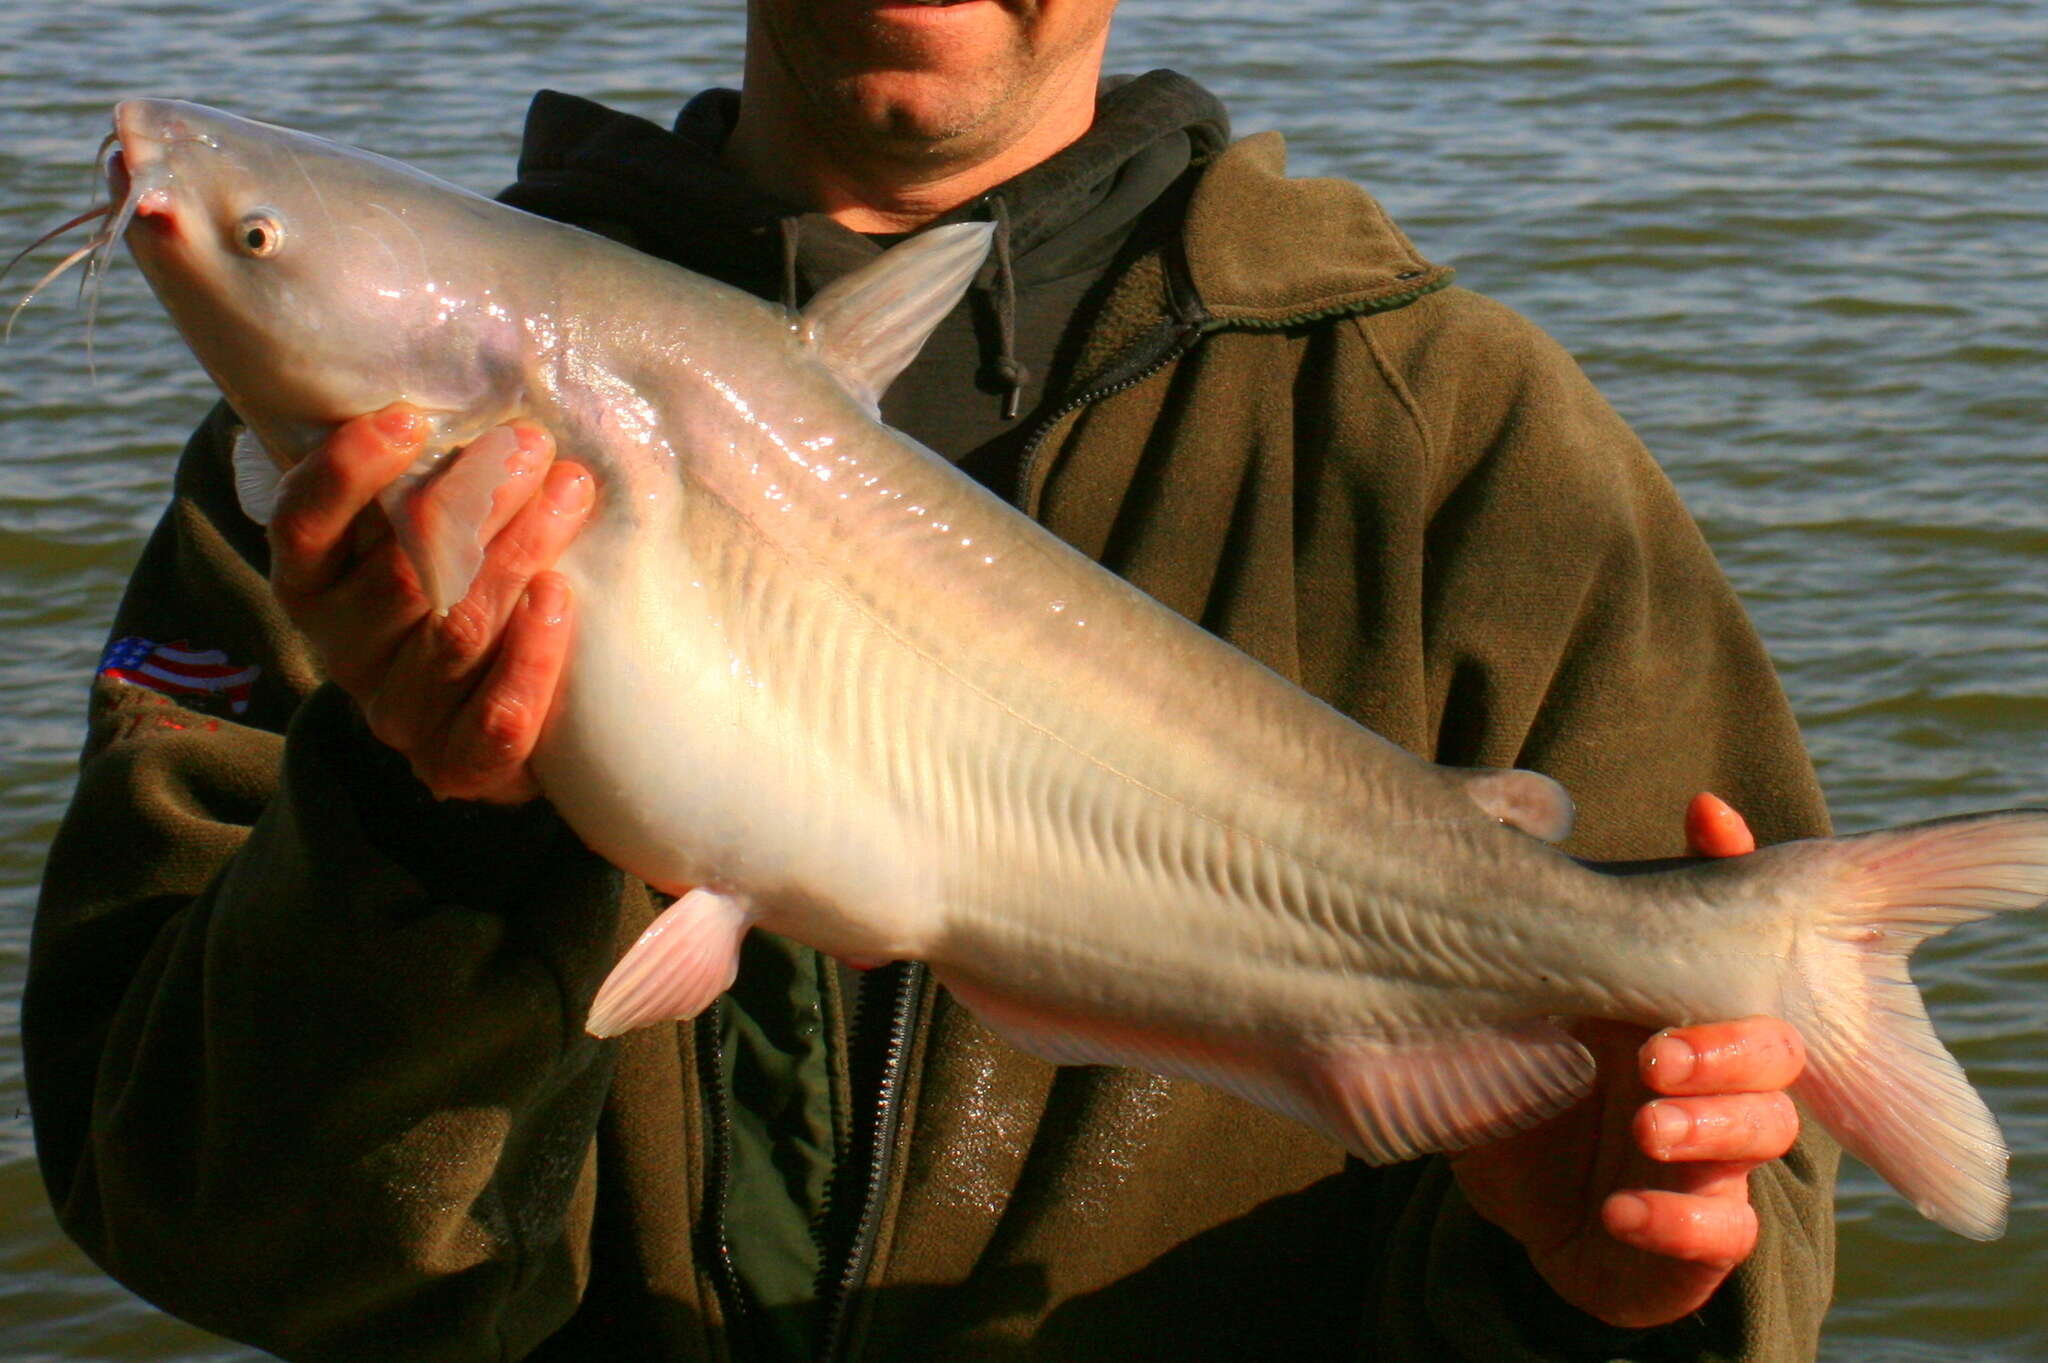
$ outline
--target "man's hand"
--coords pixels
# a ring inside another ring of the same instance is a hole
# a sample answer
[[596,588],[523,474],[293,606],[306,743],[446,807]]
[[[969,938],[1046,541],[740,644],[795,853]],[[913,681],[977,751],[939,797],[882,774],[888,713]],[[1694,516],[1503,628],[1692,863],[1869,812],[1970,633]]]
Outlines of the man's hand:
[[[1499,1142],[1450,1157],[1457,1178],[1475,1209],[1522,1241],[1543,1278],[1568,1302],[1616,1326],[1645,1327],[1675,1320],[1701,1307],[1756,1243],[1757,1219],[1748,1197],[1749,1170],[1788,1151],[1798,1132],[1797,1112],[1785,1091],[1804,1066],[1803,1044],[1790,1026],[1770,1017],[1667,1029],[1654,1035],[1620,1023],[1586,1022],[1573,1030],[1599,1061],[1599,1076],[1589,1098],[1549,1122]],[[1687,812],[1688,843],[1697,856],[1739,855],[1755,849],[1754,840],[1738,813],[1712,795],[1701,795]]]
[[[269,529],[272,590],[335,681],[355,699],[375,736],[408,758],[414,771],[435,795],[515,804],[539,793],[527,763],[552,702],[568,646],[571,604],[566,582],[550,568],[584,522],[594,498],[591,478],[577,465],[553,462],[553,439],[536,425],[520,424],[486,435],[456,457],[502,460],[507,476],[480,531],[485,558],[466,596],[443,616],[436,616],[374,497],[415,460],[427,427],[413,408],[400,404],[340,426],[322,447],[285,474]],[[422,514],[431,517],[435,486],[428,484]]]

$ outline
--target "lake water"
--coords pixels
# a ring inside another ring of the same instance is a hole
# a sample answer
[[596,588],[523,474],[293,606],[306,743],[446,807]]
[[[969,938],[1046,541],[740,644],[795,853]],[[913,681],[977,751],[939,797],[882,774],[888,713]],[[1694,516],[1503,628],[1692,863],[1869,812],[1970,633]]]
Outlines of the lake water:
[[[2048,7],[2035,0],[1824,0],[1810,4],[1467,0],[1463,4],[1127,0],[1111,69],[1176,68],[1219,92],[1241,131],[1286,130],[1296,171],[1345,175],[1369,185],[1432,257],[1537,318],[1576,353],[1665,464],[1701,521],[1776,656],[1844,829],[2048,798],[2048,119]],[[738,79],[741,5],[343,0],[321,3],[73,0],[0,9],[0,239],[11,251],[86,204],[92,154],[116,98],[145,94],[193,98],[367,145],[487,192],[509,179],[525,100],[550,85],[665,120],[685,93]],[[173,454],[211,392],[129,267],[107,281],[90,378],[80,313],[39,301],[0,356],[0,709],[0,1030],[13,1037],[35,880],[73,778],[86,681],[125,576],[166,495]],[[1999,1115],[2015,1152],[2012,1232],[1994,1246],[1935,1231],[1858,1167],[1843,1177],[1840,1284],[1824,1355],[1841,1363],[2048,1359],[2048,1064],[2048,917],[1986,922],[1932,945],[1917,963],[1937,1023]],[[229,1360],[254,1356],[157,1314],[103,1278],[57,1232],[34,1171],[15,1046],[0,1066],[0,1359]]]

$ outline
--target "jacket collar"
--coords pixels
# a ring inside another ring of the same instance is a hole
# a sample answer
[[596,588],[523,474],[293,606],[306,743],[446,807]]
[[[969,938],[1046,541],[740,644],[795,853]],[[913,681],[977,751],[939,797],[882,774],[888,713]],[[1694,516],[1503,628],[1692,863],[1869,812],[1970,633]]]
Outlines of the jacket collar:
[[1234,143],[1206,169],[1189,199],[1184,237],[1186,270],[1213,328],[1284,326],[1333,315],[1364,314],[1401,306],[1450,282],[1452,270],[1428,262],[1367,192],[1350,182],[1328,178],[1287,178],[1284,139],[1270,131]]
[[1141,230],[1093,318],[1072,366],[1075,391],[1086,391],[1120,368],[1133,349],[1156,345],[1165,333],[1178,332],[1189,345],[1202,335],[1226,329],[1278,329],[1341,316],[1360,316],[1398,308],[1450,284],[1454,270],[1428,262],[1367,192],[1348,180],[1286,177],[1284,139],[1271,131],[1237,141],[1197,167],[1153,208],[1150,230]]
[[1230,145],[1190,174],[1155,206],[1152,231],[1136,234],[1132,252],[1101,301],[1073,362],[1068,400],[1023,448],[1016,497],[1027,514],[1038,515],[1063,431],[1096,399],[1122,390],[1165,367],[1208,335],[1227,330],[1273,330],[1397,309],[1451,283],[1453,270],[1427,262],[1369,194],[1351,182],[1326,178],[1290,179],[1285,174],[1285,144],[1277,133],[1262,133]]

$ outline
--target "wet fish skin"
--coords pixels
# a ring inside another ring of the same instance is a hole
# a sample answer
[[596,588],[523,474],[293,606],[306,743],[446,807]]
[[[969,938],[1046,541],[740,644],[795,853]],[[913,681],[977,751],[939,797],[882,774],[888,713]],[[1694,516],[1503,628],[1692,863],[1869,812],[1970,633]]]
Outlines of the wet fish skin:
[[[1803,844],[1656,874],[1605,875],[1547,847],[1570,823],[1564,793],[1535,773],[1453,771],[1416,760],[1140,594],[873,417],[874,398],[958,296],[980,256],[973,227],[927,232],[817,298],[801,318],[589,234],[512,211],[370,154],[175,101],[129,101],[118,108],[119,190],[139,204],[128,243],[180,329],[253,432],[244,503],[261,514],[262,456],[289,466],[343,419],[405,398],[435,421],[433,454],[385,500],[443,606],[459,598],[478,554],[473,525],[414,525],[411,499],[448,452],[513,417],[537,419],[599,480],[599,508],[561,563],[579,602],[575,651],[534,767],[551,801],[595,850],[651,884],[681,895],[599,990],[589,1026],[601,1036],[700,1009],[732,980],[741,935],[758,924],[842,957],[921,958],[980,1019],[1020,1047],[1055,1061],[1126,1063],[1213,1083],[1316,1127],[1364,1158],[1383,1162],[1505,1135],[1577,1100],[1593,1062],[1556,1020],[1600,1016],[1655,1026],[1772,1013],[1800,1028],[1810,1056],[1797,1092],[1812,1114],[1943,1225],[1986,1238],[2003,1228],[2005,1150],[1993,1120],[1929,1028],[1904,962],[1918,941],[1963,921],[2048,900],[2048,813],[2013,811]],[[488,481],[450,500],[488,506]],[[252,254],[247,224],[277,227]]]

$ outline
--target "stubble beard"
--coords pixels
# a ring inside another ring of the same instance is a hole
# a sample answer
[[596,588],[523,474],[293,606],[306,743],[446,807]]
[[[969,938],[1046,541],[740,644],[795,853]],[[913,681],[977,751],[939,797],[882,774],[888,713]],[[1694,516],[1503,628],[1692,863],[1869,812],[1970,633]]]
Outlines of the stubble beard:
[[866,57],[857,64],[827,52],[803,35],[778,35],[776,47],[780,64],[808,107],[812,126],[823,139],[850,156],[928,167],[937,162],[969,162],[991,154],[1028,123],[1042,83],[1030,79],[1033,69],[1045,60],[1019,32],[972,77],[923,69],[921,43],[878,21],[859,21],[862,30],[855,45]]

